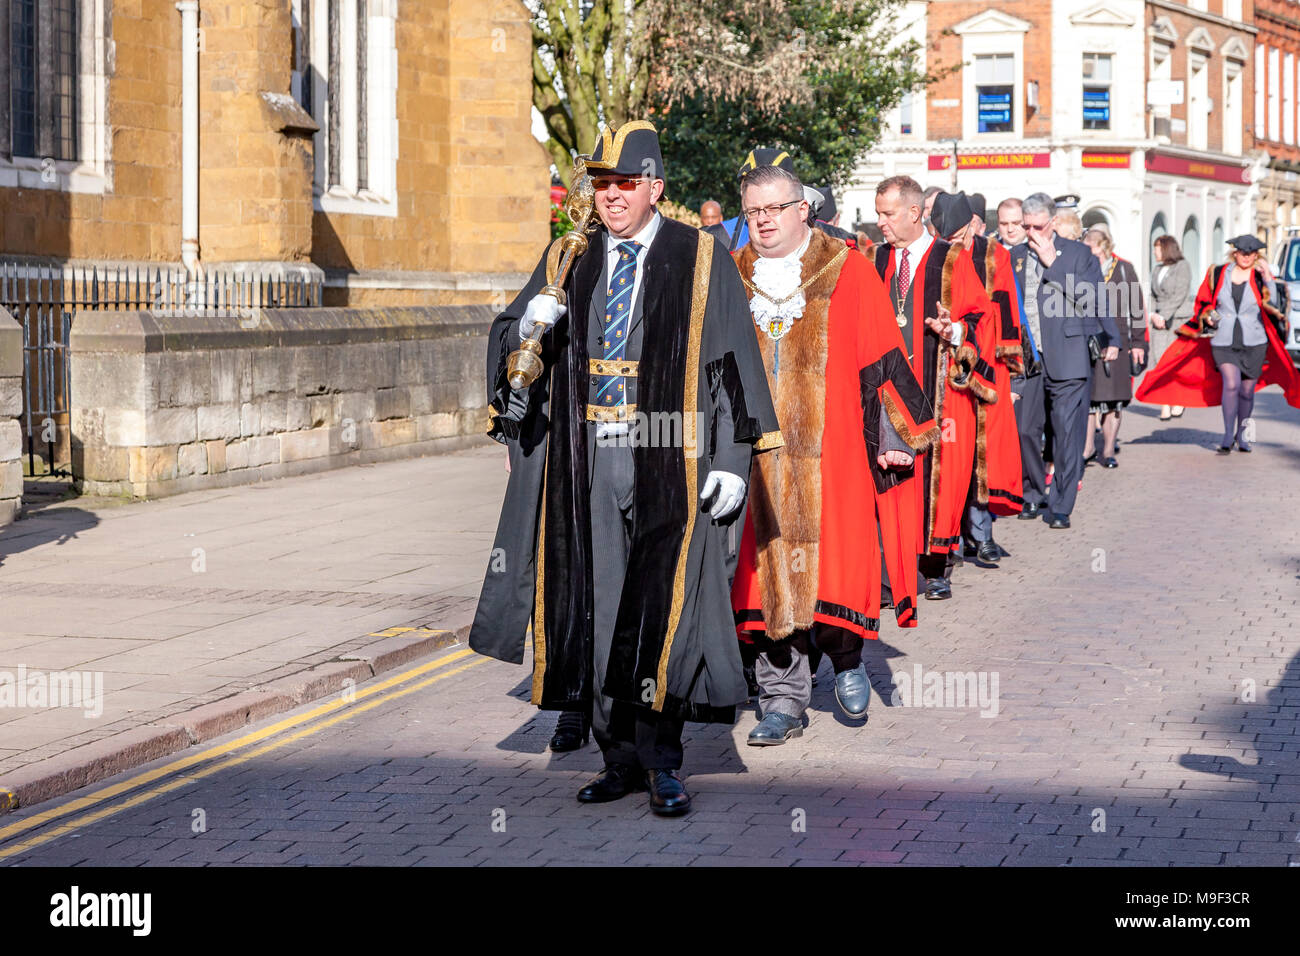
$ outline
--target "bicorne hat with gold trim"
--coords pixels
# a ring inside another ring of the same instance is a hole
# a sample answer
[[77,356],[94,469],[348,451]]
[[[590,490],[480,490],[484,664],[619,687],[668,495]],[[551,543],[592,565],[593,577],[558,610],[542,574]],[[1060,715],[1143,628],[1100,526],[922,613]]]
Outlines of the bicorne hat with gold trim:
[[596,143],[590,160],[586,161],[586,166],[594,175],[609,174],[666,179],[658,135],[652,123],[642,120],[626,122],[615,129],[604,127]]

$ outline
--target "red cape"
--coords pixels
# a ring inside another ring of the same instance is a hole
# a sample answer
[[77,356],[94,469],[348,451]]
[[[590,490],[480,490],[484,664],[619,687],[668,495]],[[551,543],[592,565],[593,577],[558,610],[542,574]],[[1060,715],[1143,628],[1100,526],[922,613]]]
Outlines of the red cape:
[[[1179,337],[1165,352],[1156,366],[1147,371],[1135,393],[1135,399],[1149,404],[1194,407],[1213,407],[1221,404],[1222,378],[1213,357],[1209,336],[1199,337],[1205,328],[1205,316],[1217,301],[1221,287],[1230,271],[1228,267],[1214,267],[1208,271],[1199,291],[1192,318],[1177,330]],[[1263,371],[1256,384],[1257,391],[1271,383],[1282,387],[1287,403],[1300,409],[1300,376],[1270,320],[1270,314],[1277,315],[1258,280],[1259,272],[1252,270],[1251,287],[1263,313],[1262,322],[1267,338],[1267,344]]]
[[[878,528],[895,600],[895,614],[899,626],[916,626],[916,516],[900,493],[919,482],[913,472],[881,471],[876,461],[882,407],[899,434],[918,452],[939,438],[930,407],[908,364],[886,291],[866,260],[854,251],[833,262],[845,245],[815,230],[801,265],[805,283],[830,263],[829,269],[805,289],[806,310],[780,342],[779,374],[772,379],[774,347],[770,336],[757,332],[786,446],[756,458],[751,471],[750,497],[732,596],[739,633],[762,632],[777,640],[815,624],[840,627],[867,638],[875,637],[879,628],[882,549],[876,546]],[[740,273],[749,283],[757,255],[752,244],[737,256]]]
[[[922,553],[946,553],[960,541],[960,526],[973,473],[977,442],[976,394],[987,400],[997,392],[994,372],[983,350],[988,348],[990,326],[982,333],[980,329],[995,313],[965,249],[935,239],[912,271],[914,285],[912,325],[912,368],[935,409],[942,435],[937,454],[933,448],[925,454],[923,482],[914,482],[908,493],[920,533],[917,543]],[[924,323],[925,316],[936,317],[939,303],[948,307],[953,321],[965,326],[961,351],[970,374],[959,388],[947,375],[939,376],[938,363],[939,338]],[[887,246],[878,248],[875,264],[887,291],[894,272],[894,250]]]
[[1014,515],[1023,510],[1023,476],[1020,444],[1010,386],[1011,375],[1022,369],[1019,302],[1009,253],[997,241],[981,238],[972,243],[972,263],[994,308],[996,321],[981,321],[981,354],[990,356],[995,373],[997,401],[979,406],[981,433],[977,443],[976,479],[979,484],[978,499],[997,515]]

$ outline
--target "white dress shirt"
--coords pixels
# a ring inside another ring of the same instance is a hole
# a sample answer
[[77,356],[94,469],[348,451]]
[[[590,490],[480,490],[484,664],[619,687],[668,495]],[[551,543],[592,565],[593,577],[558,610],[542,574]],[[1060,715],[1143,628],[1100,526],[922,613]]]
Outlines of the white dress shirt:
[[[643,278],[645,254],[658,231],[662,221],[662,215],[656,210],[649,223],[629,240],[640,244],[637,266],[629,307],[631,308],[636,301]],[[606,249],[606,278],[612,278],[619,261],[618,245],[628,240],[617,237],[607,232],[605,241]]]

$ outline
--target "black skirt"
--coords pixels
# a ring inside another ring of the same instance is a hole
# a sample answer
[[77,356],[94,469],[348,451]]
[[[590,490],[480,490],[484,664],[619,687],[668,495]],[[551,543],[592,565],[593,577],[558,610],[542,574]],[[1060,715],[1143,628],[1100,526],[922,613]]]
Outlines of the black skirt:
[[1261,377],[1267,349],[1267,343],[1254,346],[1246,346],[1242,344],[1242,330],[1239,322],[1234,329],[1233,342],[1228,346],[1212,346],[1212,354],[1216,365],[1231,364],[1239,368],[1243,379],[1257,380]]

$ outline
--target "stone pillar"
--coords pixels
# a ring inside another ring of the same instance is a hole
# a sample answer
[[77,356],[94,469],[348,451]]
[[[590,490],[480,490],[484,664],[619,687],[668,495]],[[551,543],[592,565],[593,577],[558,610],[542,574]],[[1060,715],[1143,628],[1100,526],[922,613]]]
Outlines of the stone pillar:
[[0,307],[0,526],[16,519],[21,508],[23,487],[21,426],[19,420],[23,411],[22,383],[23,379],[23,333],[21,325]]

